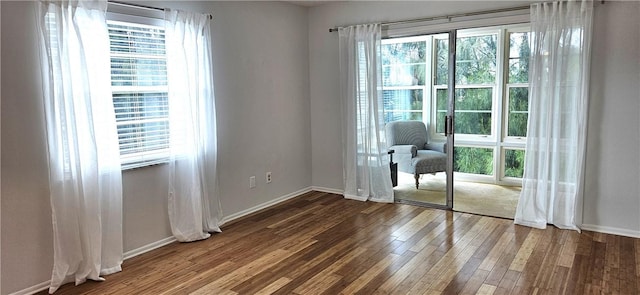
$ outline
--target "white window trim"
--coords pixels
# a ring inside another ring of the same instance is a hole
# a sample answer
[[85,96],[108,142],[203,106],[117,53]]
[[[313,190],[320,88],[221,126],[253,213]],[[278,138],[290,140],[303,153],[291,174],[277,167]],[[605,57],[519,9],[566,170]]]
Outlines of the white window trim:
[[[425,85],[396,86],[383,86],[383,91],[388,90],[422,90],[422,110],[409,110],[395,109],[389,111],[391,112],[416,113],[422,113],[422,117],[424,122],[425,114],[429,114],[429,103],[424,103],[431,100],[430,93],[430,71],[426,70],[425,73]],[[432,36],[411,36],[413,37],[394,38],[396,39],[389,38],[381,40],[381,45],[400,43],[417,42],[426,42],[425,52],[430,52],[431,48],[430,45]],[[425,65],[426,69],[429,69],[430,63],[428,56],[425,60]],[[401,65],[420,65],[423,63],[409,63]],[[394,65],[384,65],[382,67],[391,67]]]
[[[499,124],[497,123],[495,118],[498,110],[498,101],[500,89],[500,84],[501,66],[496,67],[496,79],[494,83],[490,84],[470,84],[456,85],[456,89],[469,88],[492,88],[492,111],[491,109],[492,120],[490,129],[492,133],[488,135],[474,134],[460,134],[456,133],[456,142],[460,141],[467,142],[477,142],[480,146],[489,142],[495,142],[500,133],[498,129]],[[459,30],[457,34],[457,38],[461,38],[485,35],[497,35],[497,44],[500,44],[500,30],[504,27],[501,26],[497,27],[487,27]],[[444,142],[446,139],[443,133],[436,133],[435,125],[436,123],[437,101],[433,99],[432,103],[433,113],[431,117],[433,121],[429,123],[434,126],[433,133],[430,134],[434,140]],[[436,90],[447,89],[448,85],[433,84],[433,88],[432,97],[436,97]],[[435,46],[435,41],[449,38],[447,34],[440,34],[434,37],[434,48]],[[497,49],[496,60],[501,60],[500,51],[500,45]],[[435,76],[435,68],[432,68],[433,75]],[[432,59],[438,58],[434,53]]]

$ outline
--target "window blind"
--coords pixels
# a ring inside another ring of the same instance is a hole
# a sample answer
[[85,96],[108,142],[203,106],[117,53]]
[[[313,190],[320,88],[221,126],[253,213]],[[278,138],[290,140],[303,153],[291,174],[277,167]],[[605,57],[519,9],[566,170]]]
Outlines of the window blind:
[[111,75],[112,95],[116,118],[121,159],[123,169],[128,169],[161,163],[168,161],[169,129],[165,37],[163,28],[154,26],[114,21],[108,21],[110,43]]

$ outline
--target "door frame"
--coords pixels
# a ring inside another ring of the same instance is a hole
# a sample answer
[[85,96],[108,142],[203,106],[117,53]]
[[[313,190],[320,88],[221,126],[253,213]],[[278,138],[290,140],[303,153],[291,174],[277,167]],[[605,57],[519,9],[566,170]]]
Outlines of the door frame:
[[446,202],[445,207],[449,210],[453,210],[454,194],[454,176],[453,172],[454,164],[454,140],[455,101],[456,54],[457,29],[454,29],[448,32],[449,41],[448,78],[448,100],[447,113],[445,117],[445,126],[446,148],[447,159],[446,180]]

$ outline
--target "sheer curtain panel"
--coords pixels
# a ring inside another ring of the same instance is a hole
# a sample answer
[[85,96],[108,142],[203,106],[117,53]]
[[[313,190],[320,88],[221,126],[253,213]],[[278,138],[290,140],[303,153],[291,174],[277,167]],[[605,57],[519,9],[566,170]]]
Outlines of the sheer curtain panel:
[[340,74],[342,109],[342,121],[344,194],[345,198],[360,200],[370,200],[380,202],[393,202],[393,190],[390,176],[389,161],[385,140],[382,102],[381,55],[381,24],[368,24],[341,28],[339,32]]
[[49,169],[49,180],[53,227],[54,264],[49,292],[53,293],[62,284],[74,281],[77,285],[88,279],[101,281],[101,275],[120,271],[123,257],[122,224],[122,186],[120,161],[114,111],[111,98],[109,50],[109,41],[105,18],[107,1],[44,1],[38,3],[39,11],[38,24],[42,57],[43,77],[43,100],[45,113]]
[[593,5],[591,1],[565,1],[560,2],[533,4],[531,8],[531,50],[529,112],[529,117],[523,186],[515,217],[515,223],[544,229],[549,222],[559,228],[579,230],[581,221],[584,169],[586,142],[589,79]]
[[186,242],[205,239],[210,236],[209,232],[220,232],[219,223],[220,211],[217,187],[216,162],[217,147],[216,128],[209,19],[208,15],[174,10],[167,10],[165,14],[165,23],[169,108],[170,144],[169,214],[172,232],[178,241]]

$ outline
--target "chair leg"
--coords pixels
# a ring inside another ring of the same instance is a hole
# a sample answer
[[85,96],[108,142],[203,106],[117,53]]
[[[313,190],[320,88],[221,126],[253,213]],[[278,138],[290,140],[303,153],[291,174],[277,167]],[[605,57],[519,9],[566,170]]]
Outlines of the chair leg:
[[416,187],[417,190],[419,187],[419,179],[420,175],[416,173],[417,174],[414,174],[415,181]]

